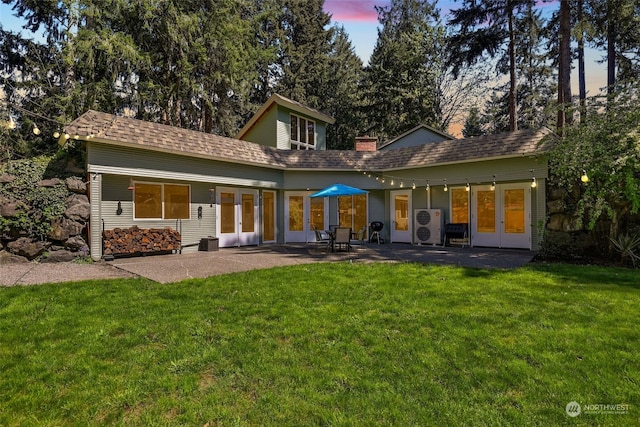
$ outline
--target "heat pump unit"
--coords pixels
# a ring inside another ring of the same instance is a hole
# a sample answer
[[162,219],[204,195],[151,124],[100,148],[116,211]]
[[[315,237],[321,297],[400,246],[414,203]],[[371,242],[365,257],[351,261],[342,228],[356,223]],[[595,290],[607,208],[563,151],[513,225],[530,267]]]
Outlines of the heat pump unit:
[[442,233],[444,220],[443,217],[443,213],[441,209],[416,209],[414,213],[414,241],[418,244],[442,244]]

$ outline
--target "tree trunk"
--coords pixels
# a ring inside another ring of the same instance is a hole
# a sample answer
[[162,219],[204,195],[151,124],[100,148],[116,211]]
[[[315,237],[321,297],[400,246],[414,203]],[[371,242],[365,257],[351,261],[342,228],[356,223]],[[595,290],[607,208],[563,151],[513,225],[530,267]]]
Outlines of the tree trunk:
[[509,68],[510,78],[509,101],[509,122],[510,130],[514,131],[518,129],[517,106],[517,98],[516,66],[515,47],[515,42],[514,19],[513,11],[512,9],[508,11],[509,15],[508,19],[509,39]]
[[585,122],[587,113],[586,108],[586,87],[585,64],[584,39],[583,22],[583,0],[578,0],[577,5],[577,19],[580,27],[578,35],[578,68],[580,115],[580,122]]
[[566,124],[571,122],[571,117],[568,111],[571,101],[571,86],[570,82],[571,66],[571,52],[570,48],[571,26],[570,0],[560,0],[559,22],[560,26],[559,31],[559,52],[558,89],[558,109],[557,132],[563,136],[563,129]]
[[615,9],[610,0],[607,3],[607,94],[610,95],[614,92],[616,81],[616,51],[615,44],[616,32],[615,21],[616,23]]

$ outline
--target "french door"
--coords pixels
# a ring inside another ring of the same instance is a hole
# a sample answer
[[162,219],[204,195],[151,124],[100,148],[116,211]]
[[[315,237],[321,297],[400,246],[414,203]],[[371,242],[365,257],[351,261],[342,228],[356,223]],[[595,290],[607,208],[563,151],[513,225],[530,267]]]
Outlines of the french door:
[[225,247],[255,245],[259,244],[258,207],[258,190],[248,189],[240,189],[221,187],[217,187],[217,201],[218,207],[217,224],[219,243],[219,247]]
[[531,235],[530,212],[531,189],[528,183],[517,183],[513,184],[499,184],[492,190],[490,186],[472,186],[471,228],[471,245],[476,246],[511,248],[531,249]]
[[315,236],[314,227],[320,230],[325,230],[329,228],[328,213],[328,198],[310,198],[309,196],[313,192],[302,192],[292,191],[290,192],[285,192],[285,242],[306,242],[315,241]]
[[391,223],[390,238],[391,242],[411,243],[412,239],[411,232],[412,230],[410,218],[410,214],[412,210],[411,190],[397,190],[390,192],[391,200]]

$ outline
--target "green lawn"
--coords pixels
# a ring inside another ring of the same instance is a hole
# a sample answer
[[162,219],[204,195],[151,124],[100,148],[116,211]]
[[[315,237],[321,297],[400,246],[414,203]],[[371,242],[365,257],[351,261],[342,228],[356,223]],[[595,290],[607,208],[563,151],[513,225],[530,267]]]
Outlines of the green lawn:
[[[565,265],[537,265],[507,272],[409,264],[362,264],[336,263],[277,268],[163,285],[143,280],[97,281],[0,289],[0,425],[30,426],[63,425],[291,425],[628,425],[640,419],[640,328],[640,274],[633,270]],[[583,405],[628,405],[626,413],[566,415],[565,406],[573,400]]]

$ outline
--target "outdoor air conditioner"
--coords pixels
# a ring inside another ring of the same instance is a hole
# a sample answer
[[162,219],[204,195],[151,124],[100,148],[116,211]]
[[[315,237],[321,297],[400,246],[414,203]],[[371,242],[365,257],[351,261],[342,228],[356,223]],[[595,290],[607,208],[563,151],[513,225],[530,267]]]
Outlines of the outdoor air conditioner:
[[442,209],[415,209],[414,214],[415,223],[414,230],[414,241],[418,244],[441,244],[442,238],[443,222],[444,224]]

